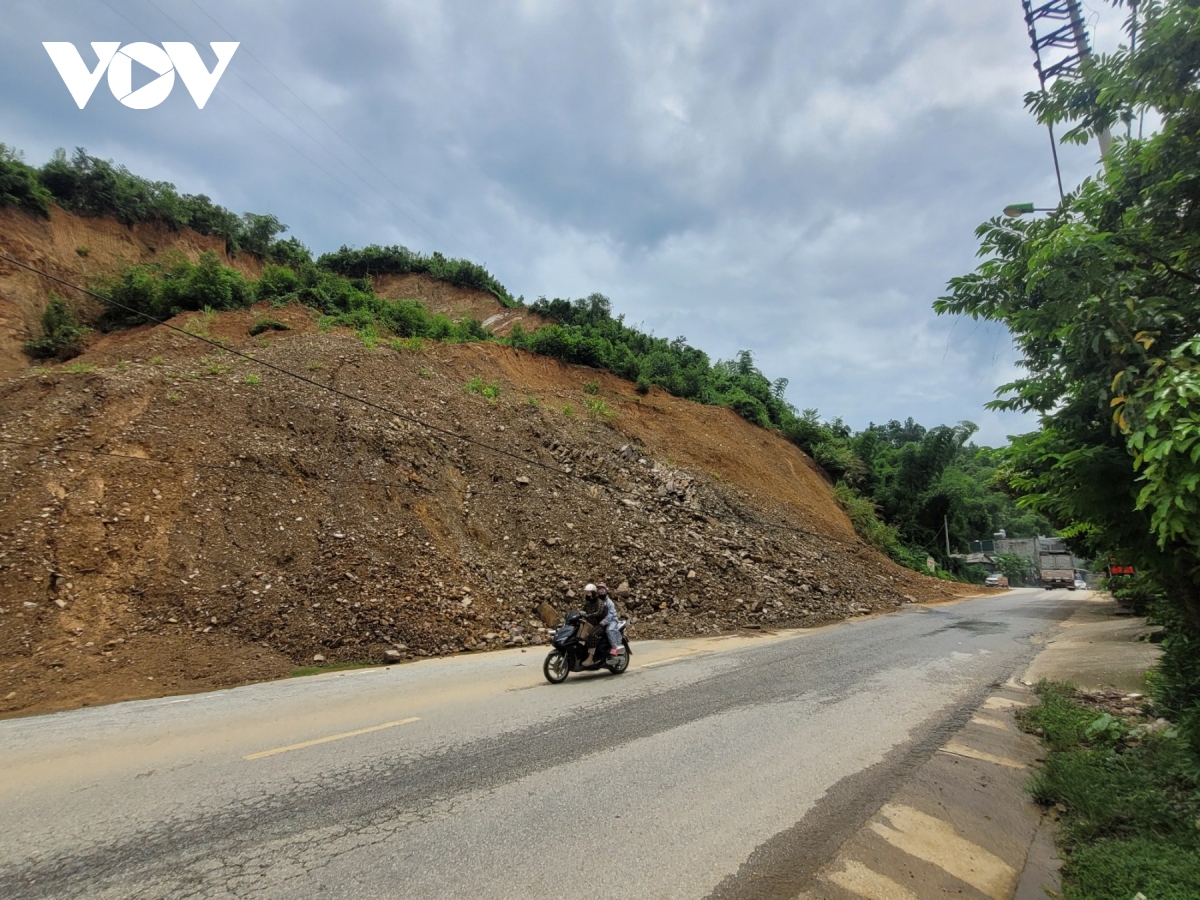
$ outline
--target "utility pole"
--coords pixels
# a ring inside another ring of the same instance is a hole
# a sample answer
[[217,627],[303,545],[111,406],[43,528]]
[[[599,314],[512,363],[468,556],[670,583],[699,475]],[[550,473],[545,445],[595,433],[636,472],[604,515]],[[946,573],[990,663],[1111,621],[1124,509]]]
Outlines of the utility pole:
[[949,559],[951,554],[949,533],[948,528],[948,514],[944,514],[944,529],[946,545],[947,559]]
[[[1022,0],[1028,32],[1035,57],[1035,66],[1043,93],[1048,89],[1048,85],[1060,76],[1072,77],[1077,75],[1084,62],[1091,54],[1086,31],[1078,0],[1051,0],[1034,5],[1035,0]],[[1057,153],[1057,145],[1052,126],[1048,125],[1055,169],[1061,199],[1065,197]],[[1107,156],[1112,140],[1110,129],[1106,128],[1097,135],[1102,160]]]

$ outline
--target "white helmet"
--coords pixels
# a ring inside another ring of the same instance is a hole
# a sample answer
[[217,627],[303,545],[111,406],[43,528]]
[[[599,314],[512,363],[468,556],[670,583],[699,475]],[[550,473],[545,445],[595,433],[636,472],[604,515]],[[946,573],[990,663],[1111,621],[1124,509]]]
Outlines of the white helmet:
[[595,593],[597,589],[595,583],[588,583],[584,589],[585,594],[591,593]]

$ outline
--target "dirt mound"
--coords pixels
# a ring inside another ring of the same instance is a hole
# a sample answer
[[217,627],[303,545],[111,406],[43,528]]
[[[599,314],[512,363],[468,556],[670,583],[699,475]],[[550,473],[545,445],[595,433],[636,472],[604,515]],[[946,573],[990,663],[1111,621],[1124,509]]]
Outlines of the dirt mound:
[[270,313],[293,329],[250,338],[248,328],[265,310],[180,315],[174,323],[399,414],[368,407],[156,326],[105,337],[73,364],[31,371],[0,386],[0,439],[0,454],[0,713],[10,714],[230,685],[284,674],[320,655],[329,663],[382,659],[389,649],[406,658],[545,641],[536,611],[544,600],[561,612],[579,604],[573,593],[587,579],[625,585],[618,603],[633,616],[632,638],[818,624],[916,601],[948,599],[959,589],[900,568],[858,541],[821,474],[797,448],[721,409],[678,400],[655,389],[643,398],[614,376],[493,345],[430,345],[422,352],[366,349],[352,333],[317,331],[311,310],[293,305]]
[[507,308],[488,292],[456,286],[421,274],[391,275],[373,277],[373,285],[377,294],[390,300],[407,299],[419,300],[432,311],[444,313],[453,319],[470,318],[479,320],[496,335],[506,335],[518,321],[528,333],[546,324],[547,320],[525,308]]
[[[51,206],[49,219],[11,208],[0,208],[0,251],[68,282],[86,286],[96,277],[118,272],[129,265],[158,261],[168,263],[179,254],[194,262],[206,249],[218,253],[224,263],[256,278],[262,266],[255,256],[227,257],[223,239],[203,236],[189,229],[174,231],[159,225],[139,224],[128,228],[110,217],[94,218],[78,217]],[[98,315],[100,310],[79,294],[0,259],[0,380],[11,378],[28,367],[28,361],[20,351],[23,343],[40,332],[40,315],[52,293],[64,294],[86,314]]]

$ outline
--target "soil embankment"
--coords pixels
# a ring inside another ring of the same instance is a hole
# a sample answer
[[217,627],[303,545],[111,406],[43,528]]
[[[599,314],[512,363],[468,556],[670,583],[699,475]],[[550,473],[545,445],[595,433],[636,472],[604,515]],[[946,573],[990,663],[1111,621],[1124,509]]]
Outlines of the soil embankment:
[[[284,675],[299,665],[415,657],[543,642],[542,603],[561,611],[579,604],[574,594],[587,579],[622,586],[619,604],[634,617],[633,637],[712,634],[738,629],[815,625],[919,601],[951,599],[963,590],[898,567],[858,540],[819,469],[798,448],[720,408],[702,406],[653,390],[645,397],[615,376],[490,344],[429,345],[422,351],[366,348],[352,332],[319,332],[311,309],[293,306],[178,316],[174,324],[255,356],[251,362],[159,326],[102,336],[72,364],[32,369],[10,340],[1,350],[7,368],[0,378],[0,578],[0,716],[211,688]],[[105,245],[89,232],[87,256],[76,254],[76,236],[58,214],[24,245],[0,222],[3,248],[65,278],[86,278],[117,262],[161,253],[167,238],[137,232]],[[24,315],[41,288],[0,267],[0,301]],[[486,319],[503,308],[475,291],[465,308],[443,291],[444,311]],[[411,296],[431,286],[420,279],[383,284],[380,292]],[[292,329],[250,337],[249,326],[266,313]],[[500,391],[493,401],[466,388],[474,379]],[[260,363],[282,367],[316,384],[289,377]]]

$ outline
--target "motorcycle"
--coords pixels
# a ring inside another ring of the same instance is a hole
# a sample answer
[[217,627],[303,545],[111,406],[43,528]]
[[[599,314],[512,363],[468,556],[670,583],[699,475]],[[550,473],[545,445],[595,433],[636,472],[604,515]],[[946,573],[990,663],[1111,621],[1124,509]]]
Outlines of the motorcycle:
[[587,663],[588,651],[583,635],[584,616],[580,611],[573,611],[567,615],[562,626],[557,629],[551,641],[554,648],[548,655],[543,666],[544,675],[551,684],[558,684],[564,681],[570,672],[593,671],[605,668],[615,675],[621,674],[628,669],[631,653],[629,643],[625,636],[628,620],[619,618],[617,623],[622,637],[622,646],[618,655],[609,656],[611,645],[605,630],[601,628],[601,638],[595,649],[592,663]]

